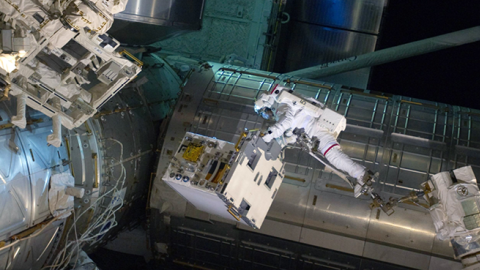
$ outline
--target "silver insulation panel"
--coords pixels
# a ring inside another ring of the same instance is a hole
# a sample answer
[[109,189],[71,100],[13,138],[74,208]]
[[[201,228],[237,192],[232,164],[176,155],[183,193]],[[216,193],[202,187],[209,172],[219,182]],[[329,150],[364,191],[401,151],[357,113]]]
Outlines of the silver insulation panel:
[[[143,208],[149,185],[153,155],[157,134],[146,103],[136,87],[128,87],[104,105],[100,113],[80,127],[69,131],[63,128],[63,142],[61,147],[56,148],[46,143],[46,138],[52,131],[52,123],[50,118],[34,110],[27,110],[27,128],[23,130],[13,127],[9,122],[16,111],[15,100],[0,102],[0,241],[10,242],[9,238],[51,218],[48,203],[49,180],[52,174],[70,170],[75,177],[75,186],[85,188],[85,196],[81,199],[75,198],[75,206],[77,216],[95,202],[99,196],[108,191],[120,174],[119,157],[121,147],[105,139],[110,138],[120,141],[124,147],[123,163],[126,169],[127,176],[125,181],[126,193],[123,207],[115,214],[119,226],[103,236],[95,245],[83,247],[90,252],[104,244],[118,228],[127,224],[135,217],[138,207]],[[37,236],[0,251],[0,269],[39,269],[46,263],[51,263],[55,256],[57,247],[63,247],[62,239],[71,224],[62,219],[54,222]],[[97,203],[95,210],[83,215],[77,223],[77,228],[81,233],[100,212],[111,202],[111,196]]]

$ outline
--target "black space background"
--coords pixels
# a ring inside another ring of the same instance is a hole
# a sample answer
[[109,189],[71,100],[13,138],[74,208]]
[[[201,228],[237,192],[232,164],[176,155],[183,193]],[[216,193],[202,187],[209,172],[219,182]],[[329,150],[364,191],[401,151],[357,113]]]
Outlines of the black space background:
[[[480,109],[480,41],[457,47],[397,61],[372,68],[369,86],[370,90],[435,101],[450,104]],[[480,0],[450,0],[446,1],[420,0],[390,0],[383,19],[382,27],[377,45],[377,50],[456,31],[480,25]]]

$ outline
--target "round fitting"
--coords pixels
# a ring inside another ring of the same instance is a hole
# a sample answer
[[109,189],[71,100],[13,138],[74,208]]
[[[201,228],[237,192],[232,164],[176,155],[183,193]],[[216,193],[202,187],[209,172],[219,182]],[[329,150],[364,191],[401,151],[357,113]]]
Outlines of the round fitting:
[[207,143],[207,145],[210,149],[211,148],[215,147],[215,143],[210,141]]
[[463,196],[467,196],[469,192],[468,191],[467,187],[463,186],[461,186],[457,187],[457,191],[456,189],[458,195]]
[[185,176],[182,178],[183,182],[187,182],[191,179],[187,176]]
[[175,177],[176,180],[181,180],[182,179],[182,175],[181,174],[177,174]]

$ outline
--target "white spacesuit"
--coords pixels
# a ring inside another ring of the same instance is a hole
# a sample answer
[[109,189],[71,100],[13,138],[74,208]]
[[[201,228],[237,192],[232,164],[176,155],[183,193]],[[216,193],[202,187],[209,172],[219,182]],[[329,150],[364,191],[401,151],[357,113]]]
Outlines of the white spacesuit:
[[[342,151],[340,146],[336,140],[337,134],[345,128],[329,129],[327,125],[322,125],[323,121],[332,124],[343,121],[345,126],[346,121],[344,117],[330,110],[320,108],[321,104],[317,101],[313,99],[303,99],[290,95],[282,94],[282,92],[288,92],[290,89],[278,86],[272,90],[271,94],[261,94],[255,104],[255,110],[265,118],[275,117],[276,123],[269,127],[267,134],[263,137],[264,141],[268,143],[273,139],[280,138],[284,138],[285,143],[295,143],[297,136],[293,134],[294,129],[304,129],[305,133],[311,138],[316,137],[319,141],[318,151],[335,167],[347,173],[352,177],[356,179],[357,183],[354,188],[355,197],[362,195],[362,189],[370,176],[365,167],[355,162]],[[331,121],[325,119],[321,117],[327,110],[335,119]]]

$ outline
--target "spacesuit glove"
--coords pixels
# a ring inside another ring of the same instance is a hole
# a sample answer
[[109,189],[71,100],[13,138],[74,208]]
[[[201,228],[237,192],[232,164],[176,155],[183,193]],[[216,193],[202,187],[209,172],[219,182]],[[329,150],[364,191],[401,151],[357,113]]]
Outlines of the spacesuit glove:
[[284,135],[286,137],[290,137],[294,135],[293,131],[294,130],[290,129],[286,131],[285,130]]
[[362,194],[362,188],[364,188],[357,183],[354,187],[354,197],[357,198]]
[[291,135],[293,136],[287,137],[286,136],[285,140],[287,144],[292,144],[296,143],[297,139],[297,136],[295,135]]
[[373,174],[371,171],[365,171],[361,176],[357,178],[357,182],[355,186],[354,187],[354,197],[357,198],[362,194],[369,194],[372,192],[371,181]]
[[275,138],[270,134],[267,134],[261,138],[266,142],[267,143],[268,143],[273,139]]

